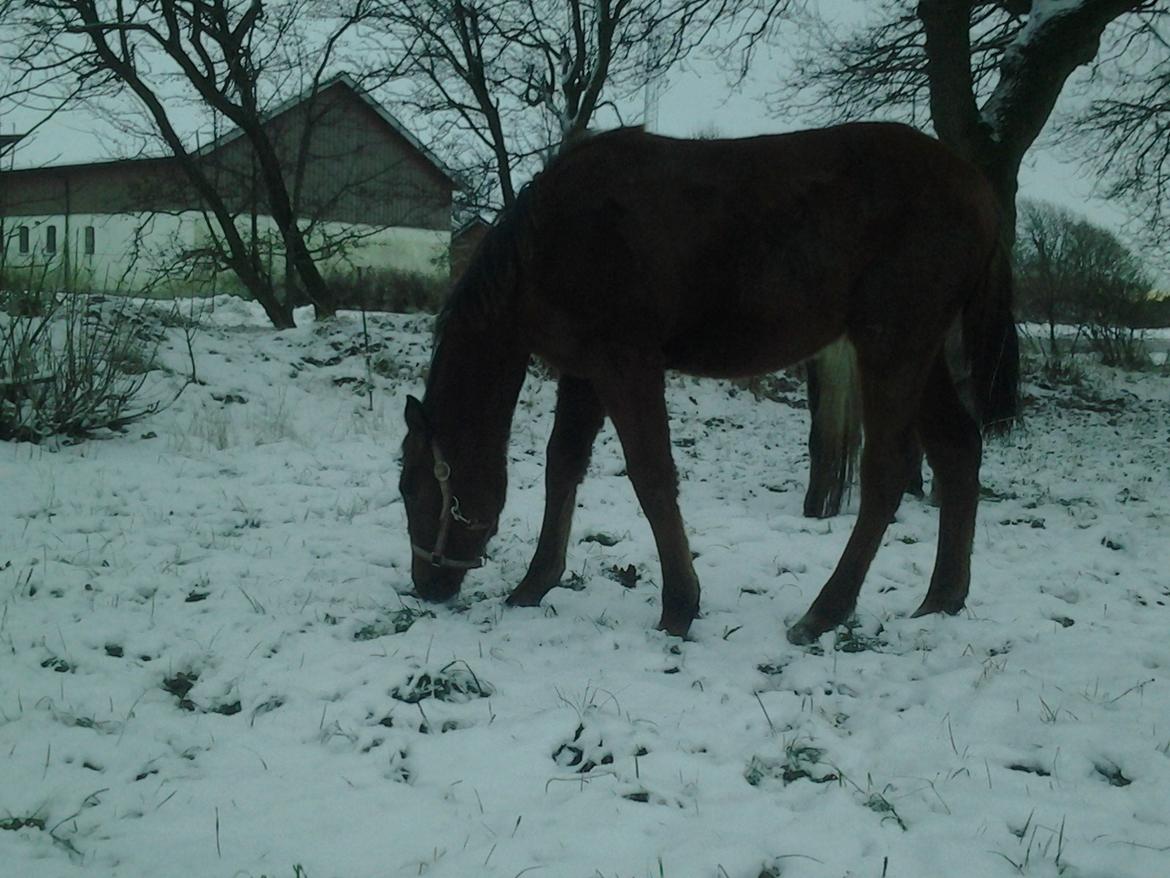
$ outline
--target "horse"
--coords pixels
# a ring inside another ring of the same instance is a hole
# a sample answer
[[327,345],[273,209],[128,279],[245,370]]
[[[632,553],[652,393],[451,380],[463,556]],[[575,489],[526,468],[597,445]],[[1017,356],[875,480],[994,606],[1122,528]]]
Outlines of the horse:
[[[791,643],[808,644],[847,619],[904,488],[904,450],[916,435],[933,469],[941,498],[937,554],[926,595],[914,615],[959,612],[968,594],[984,426],[1012,422],[1018,408],[1018,348],[1011,306],[1011,275],[995,197],[981,173],[934,139],[899,124],[853,123],[795,133],[720,140],[681,140],[625,128],[595,136],[567,149],[528,185],[488,233],[439,314],[423,399],[407,397],[400,483],[412,556],[411,574],[416,595],[435,602],[455,597],[468,571],[481,566],[504,504],[507,482],[506,450],[514,411],[530,357],[538,356],[559,374],[554,422],[546,450],[544,518],[532,561],[506,603],[536,607],[563,575],[578,484],[585,475],[595,437],[607,416],[617,432],[635,493],[650,525],[661,565],[661,631],[685,637],[699,609],[700,589],[680,509],[664,394],[666,370],[718,378],[744,377],[799,363],[844,336],[856,352],[865,436],[857,520],[837,566],[808,610],[786,633]],[[955,320],[962,321],[965,355],[977,403],[975,416],[963,405],[943,356],[944,337]]]

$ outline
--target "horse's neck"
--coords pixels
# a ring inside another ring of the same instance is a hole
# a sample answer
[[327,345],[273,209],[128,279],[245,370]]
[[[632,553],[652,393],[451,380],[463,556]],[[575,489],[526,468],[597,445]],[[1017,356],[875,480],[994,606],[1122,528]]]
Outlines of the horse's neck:
[[461,444],[465,438],[477,446],[502,452],[506,445],[513,414],[526,371],[528,352],[518,345],[511,327],[475,325],[470,321],[456,320],[446,327],[435,356],[427,386],[427,399],[437,435],[454,444]]

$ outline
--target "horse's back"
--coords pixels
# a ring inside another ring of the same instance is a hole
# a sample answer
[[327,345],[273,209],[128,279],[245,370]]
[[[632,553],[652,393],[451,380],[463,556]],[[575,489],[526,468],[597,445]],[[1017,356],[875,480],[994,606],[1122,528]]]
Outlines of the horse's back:
[[[707,374],[737,374],[773,369],[808,356],[884,306],[902,312],[951,306],[930,298],[944,271],[961,270],[963,259],[985,259],[996,234],[994,200],[981,176],[934,139],[899,124],[855,123],[826,129],[730,140],[678,140],[626,129],[601,135],[572,148],[537,179],[533,201],[534,266],[527,295],[538,344],[570,341],[576,353],[620,345],[660,351],[666,365]],[[872,290],[862,283],[888,265],[882,288],[907,280],[899,289]]]

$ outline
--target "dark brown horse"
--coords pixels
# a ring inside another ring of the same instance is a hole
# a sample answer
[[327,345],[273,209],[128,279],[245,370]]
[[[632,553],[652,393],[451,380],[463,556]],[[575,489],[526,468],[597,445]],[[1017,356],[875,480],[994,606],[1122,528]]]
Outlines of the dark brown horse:
[[504,505],[509,428],[529,357],[537,353],[560,371],[558,402],[547,453],[545,513],[534,559],[508,603],[535,606],[562,576],[576,493],[604,416],[611,418],[623,446],[629,476],[654,533],[662,568],[662,630],[685,636],[698,610],[700,589],[679,508],[664,394],[665,369],[720,378],[761,373],[805,359],[844,334],[857,352],[866,433],[858,520],[836,569],[807,613],[787,633],[792,642],[807,643],[847,618],[904,487],[903,449],[917,432],[941,488],[941,518],[936,566],[919,613],[959,611],[967,597],[981,458],[981,429],[961,403],[941,353],[946,329],[960,317],[983,422],[1010,419],[1015,414],[1017,367],[1009,281],[993,193],[978,173],[934,140],[901,125],[855,124],[822,130],[739,140],[682,142],[627,129],[596,137],[566,152],[535,180],[487,236],[440,317],[424,401],[408,399],[401,483],[412,547],[414,586],[421,597],[440,601],[456,594],[468,569],[477,567]]

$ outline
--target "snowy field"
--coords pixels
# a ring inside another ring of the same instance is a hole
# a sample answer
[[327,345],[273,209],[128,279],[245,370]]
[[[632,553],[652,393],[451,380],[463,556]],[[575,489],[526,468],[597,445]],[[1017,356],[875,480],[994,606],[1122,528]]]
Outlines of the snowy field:
[[[801,518],[807,412],[725,383],[673,377],[669,395],[683,506],[704,587],[703,611],[686,643],[652,630],[659,611],[657,559],[610,428],[602,433],[580,501],[566,581],[538,610],[504,608],[536,542],[554,387],[534,372],[522,393],[511,444],[510,495],[486,568],[472,572],[458,601],[434,607],[412,599],[397,463],[404,395],[419,392],[431,342],[427,317],[370,316],[372,409],[358,316],[275,334],[251,306],[221,298],[193,339],[198,379],[172,406],[120,435],[57,448],[0,443],[0,874],[14,878],[216,876],[466,876],[600,878],[993,878],[1016,875],[1085,878],[1162,878],[1170,864],[1170,377],[1091,370],[1083,388],[1030,386],[1026,426],[987,449],[970,607],[956,618],[907,618],[924,593],[934,554],[936,511],[908,497],[888,533],[861,596],[856,623],[802,650],[783,636],[818,591],[843,547],[854,515],[821,522]],[[147,392],[170,399],[191,370],[182,331],[170,328]]]

